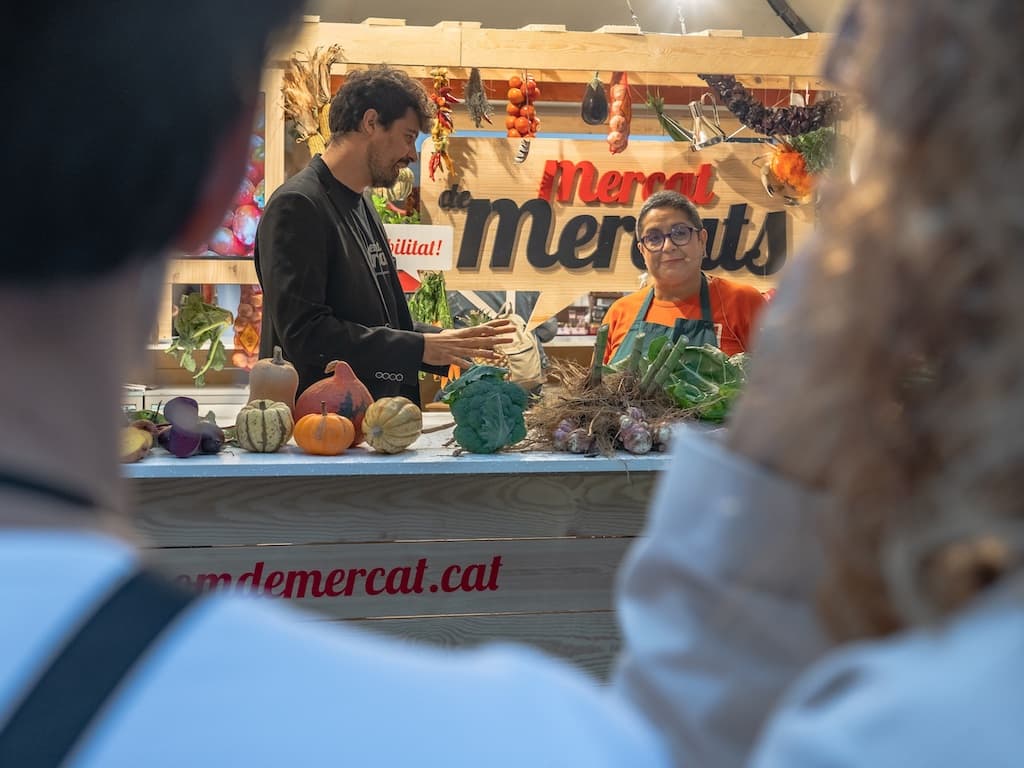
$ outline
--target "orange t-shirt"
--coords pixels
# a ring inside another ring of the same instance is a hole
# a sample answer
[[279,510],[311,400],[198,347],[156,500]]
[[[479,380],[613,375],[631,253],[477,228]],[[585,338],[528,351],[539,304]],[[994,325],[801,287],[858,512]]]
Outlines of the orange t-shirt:
[[[759,290],[749,285],[707,275],[712,317],[719,346],[727,356],[747,350],[757,316],[766,302]],[[608,308],[603,320],[610,327],[604,360],[609,362],[625,338],[649,292],[650,286],[619,299]],[[647,322],[673,327],[677,318],[701,319],[700,292],[688,299],[676,302],[653,299],[646,317]]]

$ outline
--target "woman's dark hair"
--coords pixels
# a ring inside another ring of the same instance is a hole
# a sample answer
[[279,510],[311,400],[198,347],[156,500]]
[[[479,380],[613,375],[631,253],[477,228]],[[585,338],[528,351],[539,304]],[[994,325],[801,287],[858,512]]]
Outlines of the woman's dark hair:
[[124,3],[65,2],[20,4],[0,33],[0,56],[8,60],[1,90],[10,114],[0,122],[0,150],[8,196],[0,211],[0,283],[31,283],[99,276],[134,258],[150,256],[166,248],[184,227],[217,146],[256,96],[260,73],[274,33],[292,19],[303,5],[297,0],[141,0]]
[[396,120],[402,118],[411,108],[416,115],[422,132],[429,132],[433,113],[426,91],[421,84],[402,71],[386,67],[377,67],[350,73],[345,82],[332,99],[329,115],[329,125],[333,138],[357,130],[367,110],[372,109],[377,111],[380,123],[386,128]]
[[638,235],[642,232],[642,224],[648,213],[654,209],[669,208],[674,209],[684,214],[692,225],[699,229],[703,228],[701,216],[695,205],[685,196],[674,190],[662,190],[651,195],[643,204],[637,218],[636,231]]

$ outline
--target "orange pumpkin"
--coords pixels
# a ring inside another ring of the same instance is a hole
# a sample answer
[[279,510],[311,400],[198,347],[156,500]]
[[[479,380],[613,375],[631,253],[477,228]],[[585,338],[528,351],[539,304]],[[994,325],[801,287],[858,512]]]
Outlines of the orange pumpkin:
[[308,454],[330,456],[339,455],[352,445],[355,435],[354,425],[348,418],[334,413],[328,413],[326,402],[321,401],[321,413],[304,415],[295,425],[293,434],[296,444]]
[[348,418],[353,424],[355,431],[354,445],[359,445],[364,440],[362,424],[366,410],[373,401],[369,391],[355,375],[350,366],[345,361],[332,361],[326,366],[325,373],[334,374],[311,385],[301,394],[296,402],[293,412],[296,421],[309,414],[319,414],[321,410],[321,402],[325,402],[328,411]]

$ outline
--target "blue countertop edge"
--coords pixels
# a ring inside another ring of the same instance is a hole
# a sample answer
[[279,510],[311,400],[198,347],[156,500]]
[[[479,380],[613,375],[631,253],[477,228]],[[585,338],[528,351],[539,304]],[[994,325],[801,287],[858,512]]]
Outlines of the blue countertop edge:
[[354,448],[339,456],[327,457],[308,455],[290,445],[274,454],[255,454],[232,448],[213,456],[195,456],[185,459],[174,458],[162,451],[139,462],[123,466],[123,476],[129,479],[208,479],[242,477],[296,477],[509,474],[546,474],[592,472],[657,472],[669,467],[670,453],[658,453],[636,456],[620,452],[610,457],[581,455],[556,452],[511,451],[487,455],[469,454],[453,455],[453,451],[434,448],[413,449],[394,455],[384,455],[365,448]]

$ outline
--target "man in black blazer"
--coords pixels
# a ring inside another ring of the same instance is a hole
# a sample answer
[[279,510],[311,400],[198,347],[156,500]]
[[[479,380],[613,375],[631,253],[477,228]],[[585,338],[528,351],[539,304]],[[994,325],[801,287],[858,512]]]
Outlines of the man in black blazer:
[[369,188],[393,186],[401,169],[418,159],[415,144],[420,132],[428,132],[433,114],[423,86],[399,70],[380,68],[350,74],[332,100],[329,115],[331,139],[323,155],[314,157],[307,167],[283,184],[270,198],[258,229],[255,247],[256,272],[264,293],[261,357],[269,357],[277,344],[300,375],[299,392],[325,376],[325,367],[331,360],[345,360],[375,398],[400,394],[419,403],[418,371],[447,373],[449,364],[467,367],[473,358],[495,359],[494,346],[511,341],[507,320],[470,328],[443,330],[412,321],[383,226],[369,199]]

